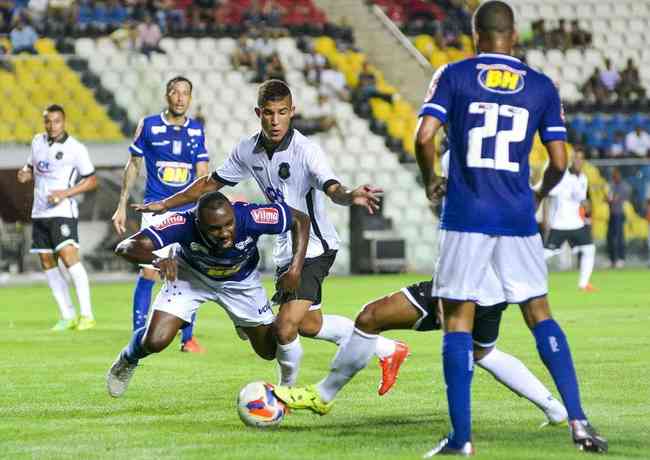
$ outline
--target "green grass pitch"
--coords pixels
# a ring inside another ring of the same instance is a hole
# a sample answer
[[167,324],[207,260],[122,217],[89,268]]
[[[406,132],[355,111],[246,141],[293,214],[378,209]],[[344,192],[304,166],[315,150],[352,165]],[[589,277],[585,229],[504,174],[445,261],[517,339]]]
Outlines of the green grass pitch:
[[[257,359],[247,343],[238,339],[226,314],[211,303],[200,309],[197,336],[209,351],[203,356],[180,354],[176,342],[161,354],[143,360],[123,398],[111,399],[105,390],[105,372],[130,337],[132,284],[94,284],[91,290],[99,326],[92,331],[59,333],[49,332],[58,315],[47,285],[1,288],[3,333],[0,340],[0,458],[233,459],[418,459],[449,429],[440,356],[441,333],[394,332],[388,335],[406,340],[413,350],[394,389],[383,398],[376,395],[379,373],[376,359],[344,389],[329,416],[320,417],[305,413],[291,413],[277,430],[263,431],[244,427],[238,419],[234,401],[240,387],[253,380],[276,381],[275,363]],[[552,310],[568,335],[581,384],[583,403],[592,421],[610,441],[610,458],[650,459],[650,271],[625,271],[596,272],[593,281],[601,292],[583,295],[576,290],[577,273],[552,274],[550,282]],[[485,371],[476,369],[473,386],[474,441],[479,459],[562,459],[585,458],[571,445],[566,428],[537,429],[544,416],[534,406],[503,388]],[[404,275],[390,276],[329,278],[325,285],[324,310],[353,317],[364,303],[423,277]],[[515,306],[506,311],[498,346],[520,358],[557,394],[551,380],[538,357],[533,340]],[[312,383],[324,377],[336,348],[328,343],[303,339],[305,354],[299,382]]]

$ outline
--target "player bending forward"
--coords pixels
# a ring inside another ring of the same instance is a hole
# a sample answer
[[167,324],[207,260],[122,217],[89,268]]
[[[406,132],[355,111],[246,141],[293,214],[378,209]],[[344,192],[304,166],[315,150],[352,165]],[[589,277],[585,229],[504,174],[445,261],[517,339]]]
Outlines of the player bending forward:
[[[154,264],[159,270],[166,283],[155,300],[151,319],[148,325],[135,331],[129,343],[120,353],[107,374],[107,386],[110,396],[119,397],[124,393],[140,359],[163,350],[169,345],[181,327],[188,323],[201,304],[207,301],[216,302],[224,308],[236,327],[240,328],[248,337],[255,352],[264,359],[271,360],[276,356],[276,339],[272,325],[274,316],[257,268],[259,260],[257,241],[262,234],[280,234],[291,230],[293,254],[288,270],[277,283],[289,292],[295,291],[299,285],[306,252],[309,232],[309,220],[307,216],[283,203],[258,205],[231,202],[220,192],[211,192],[200,197],[197,209],[170,216],[159,225],[148,227],[119,244],[116,250],[117,254],[132,262],[140,264]],[[171,244],[175,245],[167,258],[157,259],[153,251]]]
[[[350,319],[336,315],[322,315],[321,310],[322,285],[335,259],[339,241],[334,225],[327,218],[325,196],[337,204],[345,206],[357,205],[366,207],[371,213],[377,210],[379,189],[364,185],[352,190],[344,186],[334,173],[320,147],[291,127],[291,120],[295,112],[290,89],[283,81],[269,79],[259,87],[256,113],[261,123],[261,131],[241,141],[234,149],[223,165],[211,175],[200,178],[183,191],[161,201],[136,207],[139,211],[158,213],[196,201],[202,193],[218,190],[227,185],[234,186],[241,181],[253,178],[270,202],[283,203],[310,215],[311,225],[307,255],[299,286],[295,292],[287,292],[278,284],[275,299],[281,304],[276,322],[278,338],[278,363],[285,368],[301,360],[302,352],[299,335],[332,342],[338,345],[352,333],[355,324]],[[409,353],[406,344],[379,337],[376,343],[375,354],[379,357],[382,370],[382,381],[379,388],[379,395],[385,394],[394,384],[400,365]],[[278,276],[287,271],[291,257],[291,233],[277,237],[274,255]],[[294,386],[298,373],[298,366],[290,370],[282,370],[287,379],[281,380],[282,385]]]

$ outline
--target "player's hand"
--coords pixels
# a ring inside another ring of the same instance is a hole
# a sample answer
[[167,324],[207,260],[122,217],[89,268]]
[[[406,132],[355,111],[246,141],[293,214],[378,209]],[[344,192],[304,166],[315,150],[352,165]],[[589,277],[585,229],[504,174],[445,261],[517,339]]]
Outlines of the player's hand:
[[17,179],[19,183],[23,184],[28,182],[32,180],[33,176],[32,171],[28,166],[24,166],[24,167],[17,171]]
[[136,211],[140,213],[152,213],[155,215],[162,214],[168,211],[167,207],[165,206],[164,201],[158,201],[145,204],[131,204],[131,207]]
[[126,231],[126,210],[123,206],[119,206],[116,210],[112,217],[113,228],[114,228],[118,235],[123,235]]
[[65,190],[54,190],[49,194],[47,199],[49,204],[52,205],[57,205],[62,201],[67,198],[67,195]]
[[430,183],[426,189],[426,193],[427,197],[433,205],[438,205],[442,200],[446,194],[447,188],[447,179],[441,176],[437,176],[432,179]]
[[152,263],[153,266],[159,269],[160,275],[162,279],[169,281],[173,281],[177,280],[178,266],[176,258],[173,254],[172,256],[165,258],[161,258],[155,259]]
[[300,270],[289,269],[279,277],[278,284],[281,290],[285,292],[295,292],[298,288],[300,284],[301,274]]
[[383,189],[366,184],[356,188],[351,192],[352,198],[352,204],[365,207],[371,215],[372,214],[379,210],[380,199],[383,194]]

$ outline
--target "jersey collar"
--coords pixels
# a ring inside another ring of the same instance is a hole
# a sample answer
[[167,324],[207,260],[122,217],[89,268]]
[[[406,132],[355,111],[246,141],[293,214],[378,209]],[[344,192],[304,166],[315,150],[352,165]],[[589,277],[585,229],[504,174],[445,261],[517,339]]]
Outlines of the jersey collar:
[[257,140],[252,153],[258,153],[265,152],[269,155],[271,155],[277,151],[282,151],[287,150],[292,140],[294,133],[294,128],[290,127],[288,131],[284,137],[278,145],[274,148],[270,150],[267,150],[264,144],[264,136],[261,130],[257,135]]
[[53,139],[46,135],[46,139],[49,146],[53,145],[54,143],[58,143],[62,144],[66,142],[69,136],[67,132],[65,130],[58,139]]
[[[168,122],[165,117],[164,115],[164,111],[160,113],[160,117],[163,123],[167,126],[172,126],[172,123]],[[188,116],[186,116],[186,120],[184,124],[181,126],[186,127],[189,125],[190,121],[190,117]],[[177,126],[179,125],[174,125]]]
[[495,58],[511,60],[516,62],[521,63],[521,60],[513,56],[507,55],[508,54],[496,53],[481,53],[477,56],[480,58],[485,57],[491,58]]

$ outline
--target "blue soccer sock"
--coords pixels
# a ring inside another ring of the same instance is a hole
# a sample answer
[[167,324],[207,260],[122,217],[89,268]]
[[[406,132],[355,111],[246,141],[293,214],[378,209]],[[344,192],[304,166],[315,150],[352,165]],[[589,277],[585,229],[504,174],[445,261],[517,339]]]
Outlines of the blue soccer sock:
[[565,405],[570,420],[584,420],[586,417],[581,406],[580,396],[578,383],[570,350],[566,337],[560,327],[553,318],[539,322],[533,329],[533,333],[536,340],[537,348],[541,358],[551,374]]
[[139,360],[149,355],[150,353],[146,351],[142,345],[142,341],[146,331],[146,327],[142,327],[135,331],[128,345],[124,349],[122,353],[123,357],[131,364],[137,364]]
[[444,375],[447,388],[447,395],[450,417],[453,430],[449,437],[449,447],[456,449],[461,449],[465,443],[471,440],[471,384],[473,373],[472,336],[469,332],[451,332],[445,334],[443,340],[443,363]]
[[186,323],[181,329],[181,341],[183,344],[187,342],[192,339],[193,335],[194,324],[196,319],[196,314],[195,312],[192,316],[191,321],[190,323]]
[[155,281],[147,279],[140,275],[137,279],[133,297],[133,330],[135,331],[145,326],[149,309],[151,303],[152,291]]

